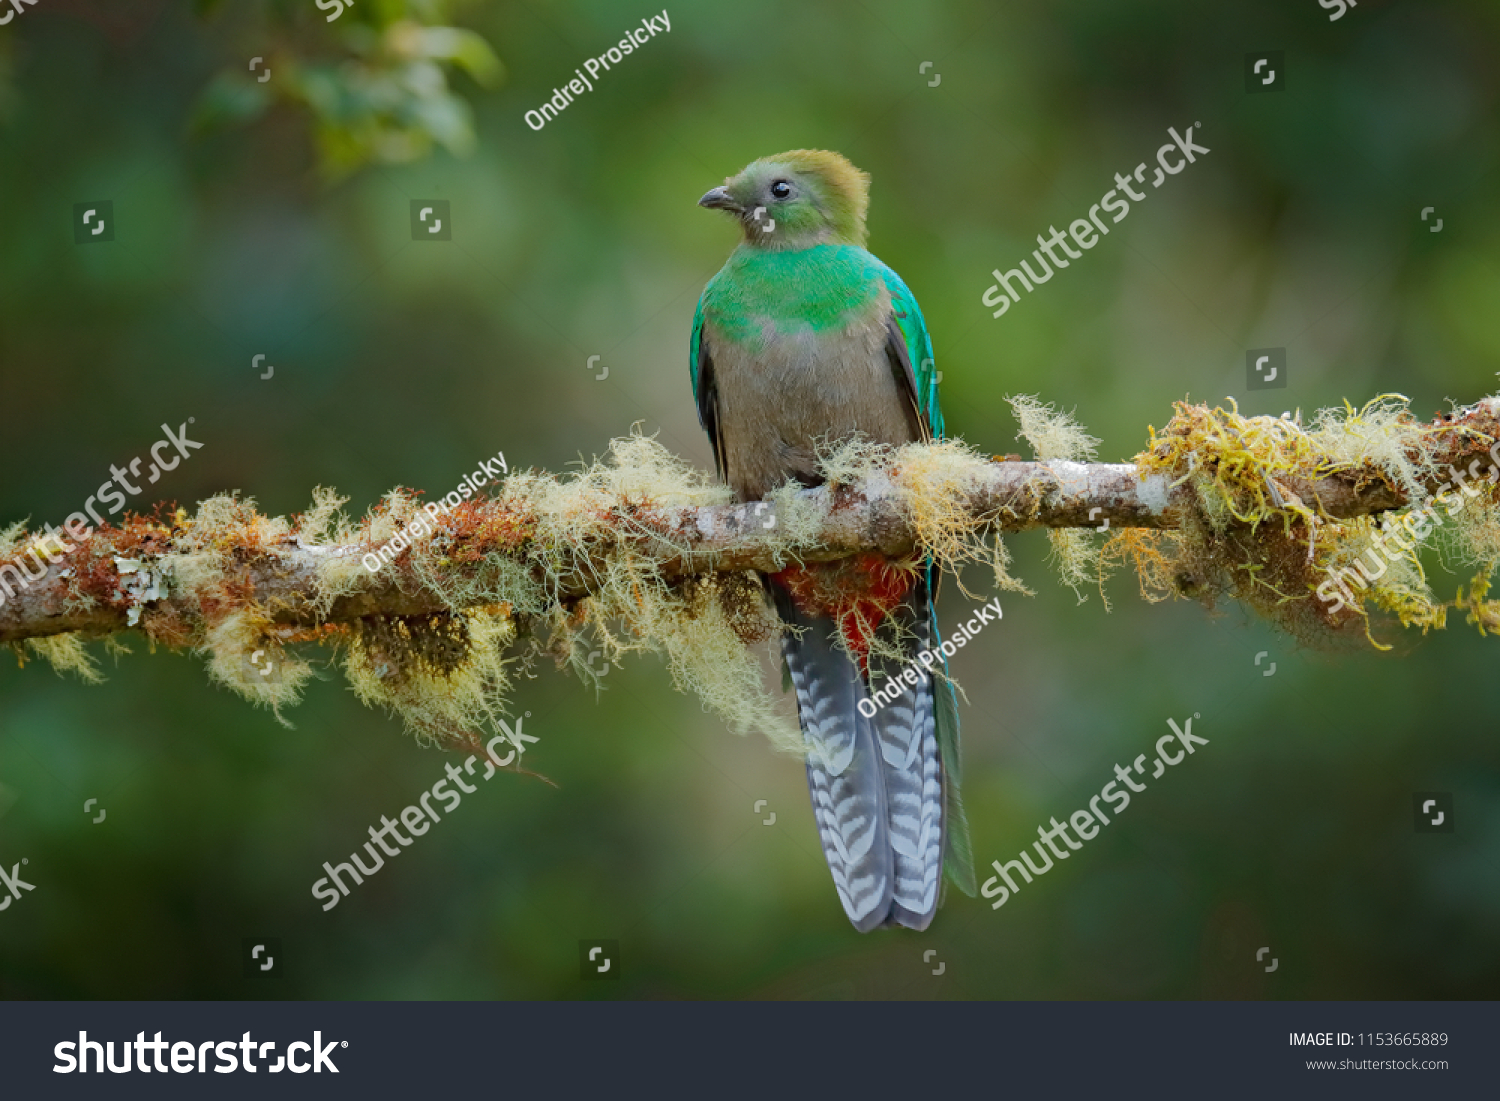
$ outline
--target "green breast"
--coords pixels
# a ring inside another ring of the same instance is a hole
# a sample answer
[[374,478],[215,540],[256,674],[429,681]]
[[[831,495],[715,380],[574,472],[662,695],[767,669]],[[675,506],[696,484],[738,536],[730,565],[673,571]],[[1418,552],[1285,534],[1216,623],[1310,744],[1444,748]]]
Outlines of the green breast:
[[768,251],[740,245],[704,291],[704,321],[711,325],[717,339],[744,345],[759,343],[769,331],[786,334],[809,331],[821,333],[869,319],[884,301],[879,261],[865,249],[850,245],[823,244],[797,251]]

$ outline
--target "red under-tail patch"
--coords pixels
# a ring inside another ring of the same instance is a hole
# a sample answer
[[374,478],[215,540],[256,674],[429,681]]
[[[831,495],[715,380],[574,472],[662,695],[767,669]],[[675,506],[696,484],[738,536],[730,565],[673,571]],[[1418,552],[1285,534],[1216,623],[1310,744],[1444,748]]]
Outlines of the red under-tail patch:
[[881,622],[910,592],[916,576],[909,571],[900,569],[878,554],[866,553],[833,563],[790,567],[770,576],[772,580],[788,592],[799,609],[806,614],[834,620],[849,651],[857,657],[862,673],[867,676],[870,642]]

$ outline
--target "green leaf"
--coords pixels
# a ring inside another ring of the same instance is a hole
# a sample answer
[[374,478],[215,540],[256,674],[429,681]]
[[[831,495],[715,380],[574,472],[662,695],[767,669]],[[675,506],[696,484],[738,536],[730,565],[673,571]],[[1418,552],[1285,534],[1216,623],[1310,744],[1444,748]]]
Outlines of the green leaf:
[[503,65],[484,38],[473,31],[450,27],[428,27],[422,33],[422,51],[427,58],[450,61],[460,67],[482,86],[491,87],[498,83],[503,75]]
[[209,85],[199,97],[190,120],[190,129],[197,133],[249,122],[259,117],[270,105],[272,98],[265,84],[245,79],[237,74],[221,73]]

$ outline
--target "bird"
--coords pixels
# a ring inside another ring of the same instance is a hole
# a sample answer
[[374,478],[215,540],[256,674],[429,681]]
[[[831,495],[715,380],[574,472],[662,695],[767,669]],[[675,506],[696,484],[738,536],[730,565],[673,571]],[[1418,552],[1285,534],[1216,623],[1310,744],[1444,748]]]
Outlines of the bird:
[[[741,502],[757,501],[790,480],[808,487],[821,484],[818,449],[857,437],[890,447],[944,436],[931,338],[915,297],[898,275],[866,249],[869,176],[835,151],[800,149],[759,159],[702,196],[698,204],[736,219],[744,237],[701,292],[689,346],[694,399],[721,478]],[[936,572],[931,560],[899,564],[869,553],[835,563],[796,565],[762,579],[780,621],[784,684],[794,689],[814,816],[826,861],[847,920],[861,933],[886,925],[925,931],[941,902],[943,873],[970,897],[975,887],[968,833],[959,796],[958,714],[951,681],[928,674],[886,705],[876,707],[871,685],[902,672],[913,655],[934,645]],[[885,646],[871,651],[871,637],[889,617],[900,626],[894,637],[908,661],[896,661]]]

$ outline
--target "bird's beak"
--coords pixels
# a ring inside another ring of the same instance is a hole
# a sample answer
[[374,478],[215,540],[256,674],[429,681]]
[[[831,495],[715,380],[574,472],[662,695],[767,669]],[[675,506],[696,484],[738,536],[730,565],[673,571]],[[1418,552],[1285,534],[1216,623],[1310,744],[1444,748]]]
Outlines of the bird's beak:
[[705,208],[726,210],[738,214],[744,214],[744,208],[731,197],[723,185],[710,190],[699,200],[698,205]]

